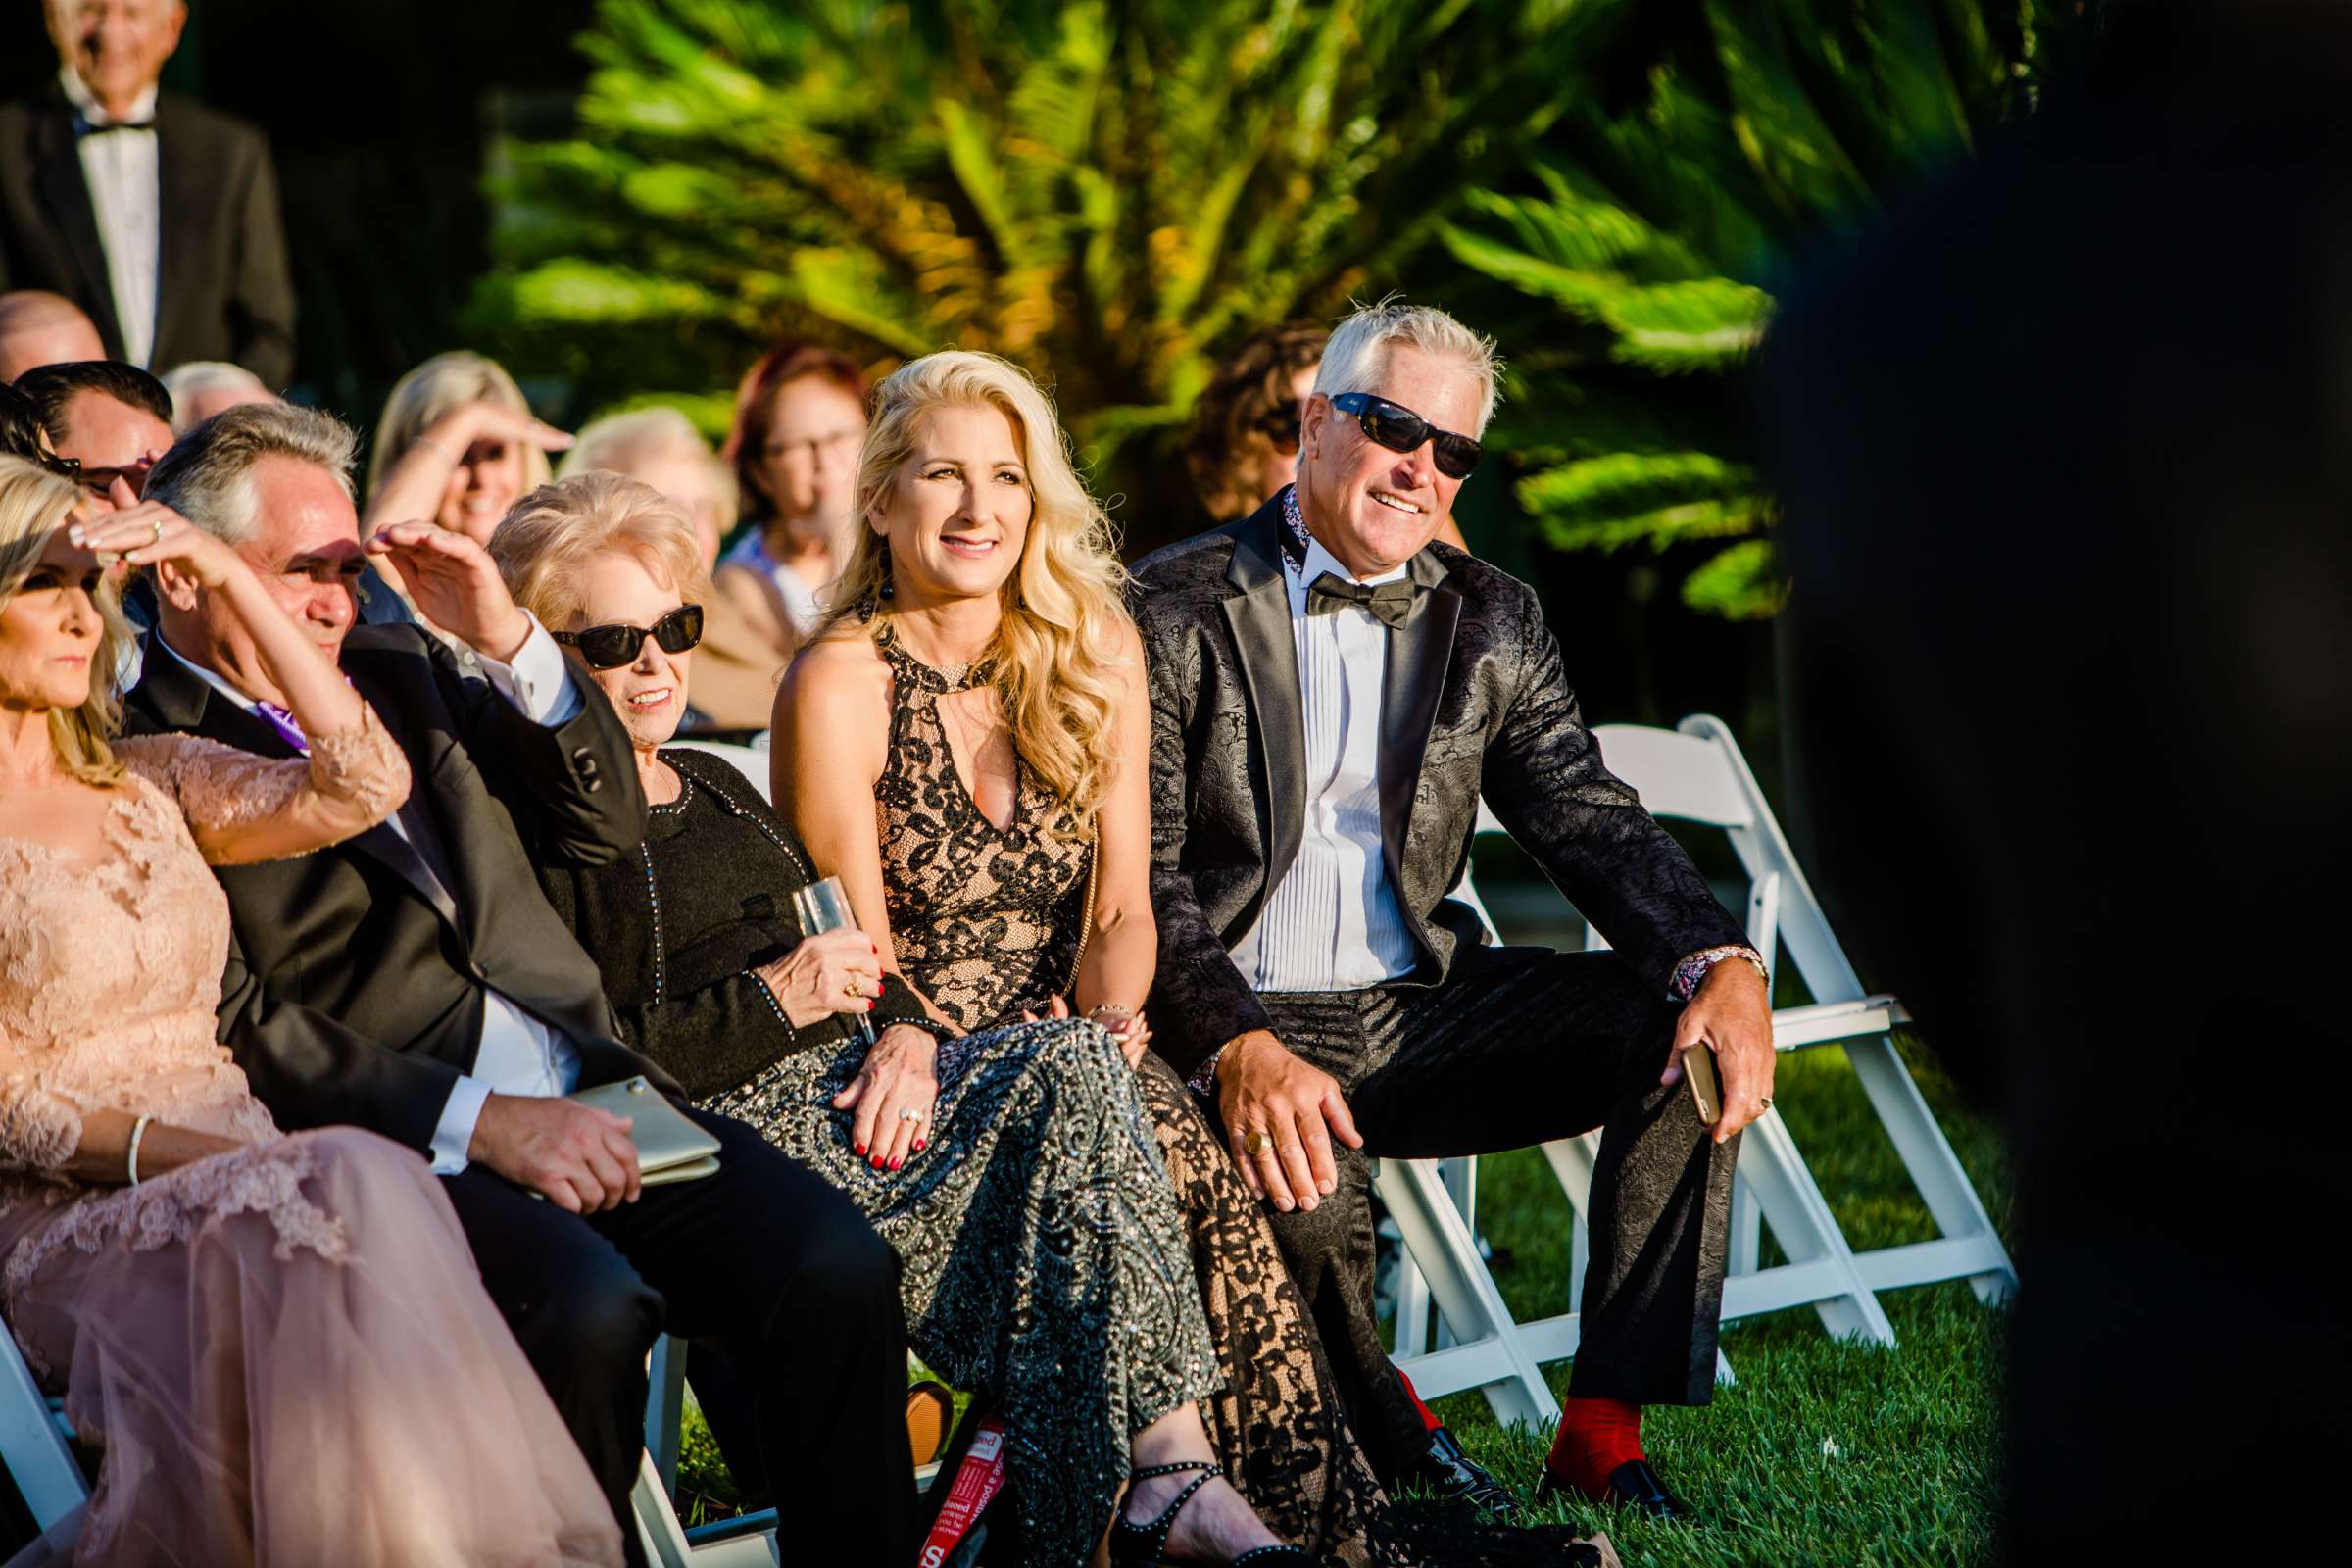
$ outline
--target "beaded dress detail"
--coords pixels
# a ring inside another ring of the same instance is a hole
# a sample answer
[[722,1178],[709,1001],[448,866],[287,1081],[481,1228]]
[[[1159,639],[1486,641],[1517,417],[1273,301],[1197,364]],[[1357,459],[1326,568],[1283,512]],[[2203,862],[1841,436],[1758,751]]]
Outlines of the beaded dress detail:
[[[104,1457],[74,1544],[64,1523],[17,1562],[212,1563],[619,1562],[618,1532],[576,1449],[486,1295],[440,1185],[416,1153],[351,1127],[282,1135],[215,1034],[230,909],[208,865],[300,854],[380,822],[409,793],[407,760],[370,712],[352,734],[316,737],[309,761],[268,759],[180,734],[115,742],[128,774],[107,805],[100,857],[0,834],[0,1303],[27,1364]],[[243,1147],[124,1185],[84,1185],[66,1174],[90,1113],[112,1110],[237,1140]]]

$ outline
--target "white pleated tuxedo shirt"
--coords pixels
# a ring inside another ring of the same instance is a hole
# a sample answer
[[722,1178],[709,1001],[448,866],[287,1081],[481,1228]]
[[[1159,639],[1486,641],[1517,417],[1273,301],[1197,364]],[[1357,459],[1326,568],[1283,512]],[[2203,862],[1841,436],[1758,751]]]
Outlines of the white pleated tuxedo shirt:
[[127,120],[138,127],[91,132],[114,123],[76,73],[69,66],[60,73],[62,88],[80,116],[75,128],[77,156],[100,234],[125,362],[148,368],[156,331],[160,259],[160,167],[157,134],[151,125],[158,93],[152,86],[137,100]]
[[[1285,551],[1284,567],[1299,673],[1306,765],[1304,824],[1297,856],[1231,955],[1239,970],[1259,993],[1357,991],[1411,973],[1419,956],[1387,872],[1383,853],[1378,769],[1389,629],[1360,605],[1310,617],[1306,612],[1307,587],[1327,572],[1347,581],[1352,576],[1320,543],[1307,534],[1303,567]],[[1403,566],[1363,582],[1375,584],[1403,578]]]

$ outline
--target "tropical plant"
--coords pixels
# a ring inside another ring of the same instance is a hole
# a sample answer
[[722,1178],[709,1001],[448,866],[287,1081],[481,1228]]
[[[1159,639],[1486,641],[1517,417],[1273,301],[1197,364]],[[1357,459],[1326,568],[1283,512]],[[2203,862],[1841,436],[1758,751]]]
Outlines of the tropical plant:
[[1046,379],[1112,488],[1126,490],[1131,538],[1191,526],[1192,509],[1167,448],[1219,351],[1246,332],[1292,316],[1333,316],[1352,294],[1386,292],[1472,190],[1510,177],[1533,141],[1588,88],[1581,72],[1630,0],[605,0],[582,45],[596,62],[572,140],[509,145],[498,180],[497,269],[478,293],[475,325],[520,368],[568,380],[580,410],[658,392],[694,394],[706,418],[751,356],[781,330],[811,331],[881,362],[953,344],[1001,352]]
[[1764,334],[1775,303],[1767,288],[1799,250],[1874,209],[1884,195],[1969,152],[1982,131],[2026,110],[2049,20],[2035,0],[1998,16],[1963,0],[1692,0],[1651,13],[1655,51],[1631,103],[1582,102],[1552,127],[1512,188],[1475,191],[1443,232],[1447,254],[1506,290],[1473,295],[1476,313],[1517,347],[1511,391],[1493,440],[1523,464],[1515,495],[1548,543],[1564,549],[1669,551],[1685,567],[1681,596],[1693,610],[1740,619],[1772,614],[1783,595],[1769,538],[1775,505],[1755,466],[1742,371]]

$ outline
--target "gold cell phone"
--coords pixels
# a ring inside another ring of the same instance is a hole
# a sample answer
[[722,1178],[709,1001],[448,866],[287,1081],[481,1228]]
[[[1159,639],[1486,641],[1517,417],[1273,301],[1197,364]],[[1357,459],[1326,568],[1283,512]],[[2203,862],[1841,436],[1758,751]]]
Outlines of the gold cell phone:
[[1683,1067],[1693,1103],[1702,1122],[1712,1127],[1721,1119],[1722,1102],[1719,1077],[1711,1049],[1702,1042],[1689,1047],[1682,1055]]

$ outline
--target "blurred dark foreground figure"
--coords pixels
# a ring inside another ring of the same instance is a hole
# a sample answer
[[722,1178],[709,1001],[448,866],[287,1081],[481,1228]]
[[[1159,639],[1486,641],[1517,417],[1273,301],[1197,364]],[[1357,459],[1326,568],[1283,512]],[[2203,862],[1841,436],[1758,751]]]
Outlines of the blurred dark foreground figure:
[[2138,19],[2126,73],[1887,224],[1853,268],[1793,304],[1777,332],[1767,373],[1796,594],[1791,691],[1820,865],[1839,929],[1866,937],[1865,972],[1896,976],[1963,1076],[1997,1100],[2014,1142],[2022,1298],[2013,1322],[2007,1547],[2012,1561],[2133,1560],[2132,1547],[2210,1543],[2217,1560],[2269,1561],[2264,1545],[2308,1538],[2341,1473],[2348,1354],[2337,1238],[2352,1198],[2340,1128],[2348,1061],[2336,921],[2314,915],[2346,894],[2352,755],[2352,18],[2256,4]]

